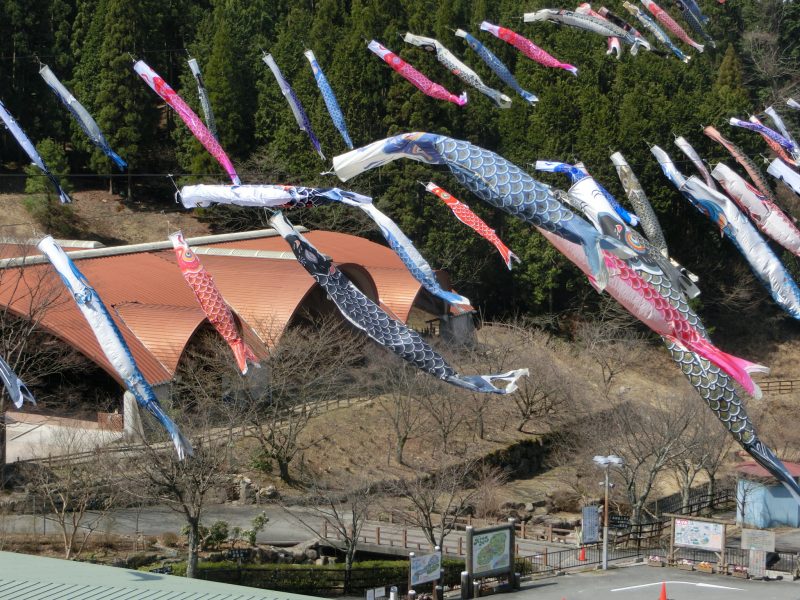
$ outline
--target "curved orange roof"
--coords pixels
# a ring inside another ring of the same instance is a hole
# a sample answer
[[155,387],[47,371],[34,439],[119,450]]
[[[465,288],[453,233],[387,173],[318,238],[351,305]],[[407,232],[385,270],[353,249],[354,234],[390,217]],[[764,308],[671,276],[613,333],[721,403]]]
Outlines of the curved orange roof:
[[[174,375],[184,351],[192,337],[205,320],[205,316],[177,266],[173,251],[164,245],[154,244],[147,247],[135,246],[126,254],[124,248],[96,250],[72,256],[79,268],[104,301],[147,381],[154,385],[168,382]],[[205,254],[199,250],[200,259],[243,326],[245,339],[258,338],[266,347],[274,343],[317,285],[291,254],[262,256]],[[329,256],[367,296],[376,299],[401,320],[407,320],[415,299],[422,289],[390,249],[362,238],[338,233],[319,231],[304,234],[320,251]],[[103,354],[92,332],[66,289],[48,263],[0,269],[0,303],[20,315],[28,316],[32,302],[30,290],[38,290],[38,294],[54,298],[52,304],[41,316],[42,326],[80,351],[122,383]],[[286,252],[289,248],[284,240],[268,229],[258,237],[231,241],[220,235],[220,242],[205,237],[197,248],[218,248]],[[4,251],[0,243],[0,256],[9,256],[16,248],[12,245]]]

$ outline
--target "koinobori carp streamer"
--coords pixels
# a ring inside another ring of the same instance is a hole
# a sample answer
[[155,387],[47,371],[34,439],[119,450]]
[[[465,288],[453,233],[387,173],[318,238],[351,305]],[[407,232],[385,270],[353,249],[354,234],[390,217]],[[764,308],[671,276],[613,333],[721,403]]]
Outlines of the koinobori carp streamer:
[[[391,317],[387,313],[355,287],[350,280],[327,259],[285,219],[282,213],[278,212],[270,220],[270,224],[287,242],[301,265],[316,280],[348,321],[380,345],[414,366],[452,385],[476,392],[502,394],[511,393],[517,389],[517,380],[528,374],[528,369],[519,369],[496,375],[481,375],[467,376],[457,373],[442,356],[426,343],[417,332]],[[494,385],[495,380],[507,382],[505,389]]]
[[239,185],[241,182],[232,163],[214,135],[209,130],[202,121],[177,93],[152,69],[143,61],[139,60],[134,65],[134,69],[140,76],[168,105],[174,109],[193,134],[213,157],[214,157],[227,173],[234,185]]
[[368,49],[383,60],[394,70],[427,96],[437,99],[453,103],[459,106],[464,106],[468,101],[468,97],[466,92],[456,96],[439,84],[435,83],[428,78],[408,63],[377,41],[373,40],[368,43]]
[[136,363],[130,350],[121,333],[100,297],[69,257],[51,236],[46,236],[37,245],[58,273],[90,327],[105,357],[141,407],[145,409],[155,417],[171,437],[179,458],[183,459],[193,453],[191,445],[161,406],[153,390],[144,377]]

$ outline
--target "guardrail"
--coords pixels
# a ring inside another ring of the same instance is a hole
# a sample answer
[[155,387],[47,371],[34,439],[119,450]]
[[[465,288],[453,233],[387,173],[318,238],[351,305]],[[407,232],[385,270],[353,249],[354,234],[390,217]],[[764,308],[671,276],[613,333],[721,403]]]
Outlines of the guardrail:
[[800,391],[800,379],[792,379],[788,380],[762,380],[758,382],[759,386],[763,392],[777,395],[791,393],[796,391]]

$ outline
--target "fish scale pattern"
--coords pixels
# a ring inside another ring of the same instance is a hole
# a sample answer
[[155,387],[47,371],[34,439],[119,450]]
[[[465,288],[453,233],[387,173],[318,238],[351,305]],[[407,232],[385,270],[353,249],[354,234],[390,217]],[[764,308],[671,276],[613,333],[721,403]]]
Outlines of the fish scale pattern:
[[[282,215],[277,214],[270,221],[289,244],[298,261],[326,292],[346,319],[376,342],[416,367],[448,383],[471,391],[504,394],[513,392],[516,388],[516,379],[527,374],[526,368],[498,375],[466,376],[458,374],[439,353],[423,340],[419,333],[391,317],[353,285],[351,281],[337,269],[295,230]],[[504,389],[496,387],[490,382],[495,379],[508,381],[509,385]]]
[[329,114],[336,128],[339,132],[348,148],[353,150],[353,144],[350,138],[345,119],[340,106],[333,90],[329,82],[322,69],[318,63],[313,52],[309,50],[304,53],[310,64],[318,87],[320,91]]
[[621,162],[615,162],[619,178],[628,198],[632,204],[643,229],[651,245],[655,247],[663,255],[667,256],[667,244],[658,219],[638,180],[630,167],[620,155]]
[[538,97],[534,94],[522,88],[512,73],[500,59],[480,42],[470,34],[459,30],[470,47],[503,82],[513,89],[530,104],[538,102]]

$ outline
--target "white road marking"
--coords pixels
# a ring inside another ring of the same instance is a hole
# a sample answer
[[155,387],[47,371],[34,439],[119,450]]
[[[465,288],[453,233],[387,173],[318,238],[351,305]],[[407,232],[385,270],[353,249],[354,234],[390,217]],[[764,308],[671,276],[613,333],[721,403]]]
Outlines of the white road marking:
[[739,591],[745,591],[741,588],[738,588],[712,584],[677,581],[670,581],[662,582],[658,582],[638,585],[612,589],[611,592],[625,591],[647,587],[660,586],[664,583],[671,585],[688,585],[698,587],[721,589]]

